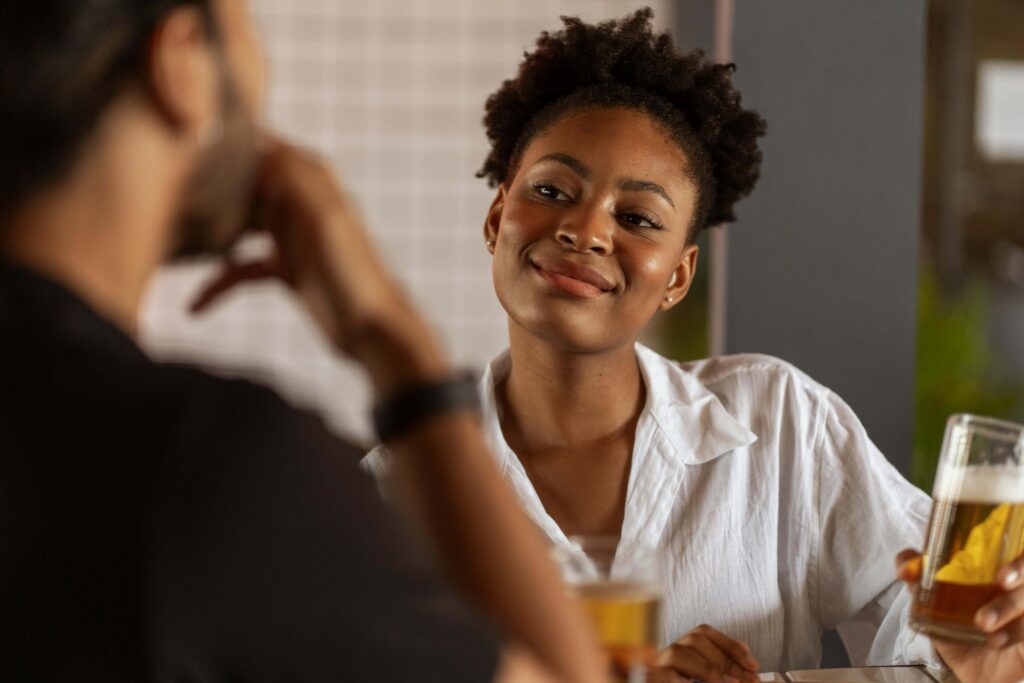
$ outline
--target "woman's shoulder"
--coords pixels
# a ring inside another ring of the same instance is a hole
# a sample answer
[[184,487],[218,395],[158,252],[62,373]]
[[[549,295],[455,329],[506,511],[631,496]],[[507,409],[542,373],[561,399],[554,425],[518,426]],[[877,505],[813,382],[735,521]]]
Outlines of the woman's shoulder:
[[710,384],[725,382],[732,380],[755,380],[768,383],[779,382],[791,382],[809,388],[824,388],[804,372],[790,362],[771,355],[756,353],[741,353],[717,356],[678,363],[680,369],[700,378],[702,382]]
[[686,361],[677,361],[659,356],[662,362],[666,364],[669,373],[678,373],[690,381],[698,383],[721,398],[730,398],[733,394],[756,395],[766,399],[765,394],[822,400],[830,393],[828,389],[790,362],[771,355],[756,353],[739,353]]
[[680,410],[689,411],[694,406],[707,406],[711,397],[730,416],[764,440],[770,441],[770,434],[782,434],[812,442],[820,432],[823,422],[836,412],[835,407],[842,402],[834,393],[791,363],[767,354],[742,353],[681,362],[661,357],[647,361],[647,371],[653,382],[662,387],[660,397],[678,405]]
[[679,371],[692,377],[717,397],[728,410],[738,417],[743,416],[749,424],[762,431],[776,429],[804,439],[809,443],[827,439],[842,441],[865,435],[864,428],[854,411],[839,395],[791,363],[773,356],[762,354],[737,354],[712,357],[678,364]]

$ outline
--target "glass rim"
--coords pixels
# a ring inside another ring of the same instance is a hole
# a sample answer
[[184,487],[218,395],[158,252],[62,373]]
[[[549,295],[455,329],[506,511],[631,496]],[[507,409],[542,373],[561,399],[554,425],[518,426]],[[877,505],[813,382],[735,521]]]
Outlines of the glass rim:
[[946,424],[954,424],[958,426],[968,426],[975,425],[1003,431],[1003,433],[1011,432],[1017,435],[1011,440],[1016,441],[1024,437],[1024,425],[1010,421],[976,414],[961,412],[963,413],[955,413],[949,416]]

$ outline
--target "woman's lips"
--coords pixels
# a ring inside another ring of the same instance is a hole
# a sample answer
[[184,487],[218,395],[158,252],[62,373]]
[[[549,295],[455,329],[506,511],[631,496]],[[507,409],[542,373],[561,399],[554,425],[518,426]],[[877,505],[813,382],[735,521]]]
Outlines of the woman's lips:
[[615,286],[596,270],[564,259],[539,257],[532,259],[531,263],[540,277],[556,288],[566,293],[582,298],[595,298],[612,290]]

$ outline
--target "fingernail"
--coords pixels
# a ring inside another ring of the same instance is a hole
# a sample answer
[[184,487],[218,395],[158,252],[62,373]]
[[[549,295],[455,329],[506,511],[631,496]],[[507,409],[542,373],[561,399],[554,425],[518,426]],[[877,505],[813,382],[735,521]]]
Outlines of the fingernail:
[[991,647],[997,648],[1001,648],[1007,644],[1009,637],[1005,632],[1000,632],[995,634],[989,638],[989,643]]
[[976,623],[983,629],[988,629],[993,627],[998,619],[998,615],[994,609],[984,609],[977,614],[976,619]]
[[1013,588],[1017,583],[1020,577],[1018,572],[1015,570],[1011,570],[1006,573],[1003,582],[1004,588]]

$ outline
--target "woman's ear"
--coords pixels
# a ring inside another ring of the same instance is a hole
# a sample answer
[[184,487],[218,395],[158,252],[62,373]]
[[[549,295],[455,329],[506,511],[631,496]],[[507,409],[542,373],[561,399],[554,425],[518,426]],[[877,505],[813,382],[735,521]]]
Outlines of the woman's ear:
[[493,255],[498,238],[499,229],[504,208],[506,196],[506,190],[504,184],[501,184],[491,205],[486,216],[483,231],[487,250]]
[[697,244],[688,244],[684,249],[678,264],[673,271],[660,306],[660,310],[668,310],[676,305],[686,296],[695,276],[698,262],[699,248]]

